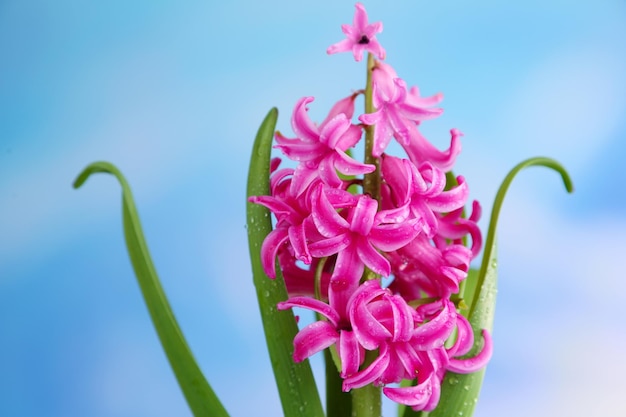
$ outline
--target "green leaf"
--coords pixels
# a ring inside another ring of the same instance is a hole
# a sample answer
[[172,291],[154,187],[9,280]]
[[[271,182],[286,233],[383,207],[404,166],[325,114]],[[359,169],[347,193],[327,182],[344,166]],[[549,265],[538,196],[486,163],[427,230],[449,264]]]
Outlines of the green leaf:
[[[572,193],[574,188],[570,177],[564,167],[556,161],[550,158],[542,157],[534,157],[523,161],[516,165],[507,175],[499,188],[495,198],[491,214],[485,246],[485,250],[478,278],[477,286],[480,288],[485,278],[491,261],[491,251],[495,249],[495,236],[500,210],[509,187],[513,180],[519,172],[526,168],[533,166],[543,166],[552,169],[560,174],[565,187],[568,193]],[[470,305],[469,317],[471,317],[480,293],[476,293]]]
[[145,240],[138,215],[128,183],[120,171],[113,165],[107,162],[95,162],[88,166],[77,178],[73,184],[74,188],[79,188],[92,173],[106,173],[116,176],[122,187],[123,222],[125,237],[130,258],[145,301],[155,328],[168,359],[193,415],[197,417],[227,417],[228,414],[203,375],[178,325],[165,294],[162,288]]
[[[573,192],[573,184],[566,170],[557,162],[550,158],[539,157],[527,159],[515,166],[505,178],[496,195],[491,215],[480,271],[470,270],[465,289],[465,299],[470,300],[468,312],[464,312],[474,330],[475,342],[474,346],[467,356],[471,357],[476,355],[482,348],[481,328],[492,332],[495,309],[497,287],[496,232],[498,218],[503,201],[509,186],[517,174],[525,168],[532,166],[542,166],[550,168],[559,173],[568,192]],[[451,372],[447,372],[442,385],[441,399],[437,408],[429,413],[424,412],[416,413],[409,409],[405,410],[404,417],[416,416],[425,417],[472,416],[476,405],[484,376],[485,368],[475,373],[469,374],[458,374]]]
[[[291,310],[277,311],[276,304],[287,299],[287,293],[282,275],[277,267],[277,277],[273,280],[266,276],[262,268],[260,252],[263,241],[272,229],[269,210],[263,206],[247,202],[247,229],[254,284],[256,291],[268,349],[285,417],[311,417],[324,415],[321,402],[308,360],[298,363],[293,362],[293,339],[298,331],[294,315]],[[247,197],[271,194],[269,184],[271,148],[278,112],[274,107],[267,115],[259,129],[253,147],[248,178]]]

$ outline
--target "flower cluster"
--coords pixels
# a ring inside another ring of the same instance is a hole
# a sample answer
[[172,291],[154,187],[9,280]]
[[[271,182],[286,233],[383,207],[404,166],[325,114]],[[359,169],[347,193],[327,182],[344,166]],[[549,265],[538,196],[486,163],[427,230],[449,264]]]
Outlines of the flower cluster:
[[[480,250],[482,237],[476,223],[480,216],[480,205],[474,201],[469,216],[465,211],[469,190],[464,178],[452,175],[451,170],[461,149],[459,130],[452,129],[449,149],[440,152],[419,131],[420,123],[441,115],[440,102],[443,96],[422,97],[416,87],[409,88],[390,65],[383,62],[385,51],[375,38],[382,29],[382,23],[369,24],[364,7],[357,2],[353,24],[341,26],[347,38],[328,48],[328,54],[350,50],[358,62],[367,51],[370,86],[338,101],[321,124],[312,123],[307,112],[314,98],[305,96],[296,103],[291,120],[294,138],[287,138],[277,131],[275,148],[297,163],[296,168],[280,168],[280,158],[272,160],[270,184],[271,195],[252,197],[249,201],[266,206],[276,217],[275,227],[261,247],[262,264],[267,276],[275,278],[277,262],[284,277],[290,298],[278,305],[279,310],[300,307],[317,312],[321,319],[301,329],[294,340],[294,361],[301,361],[327,348],[333,349],[339,359],[344,392],[371,384],[383,387],[384,395],[416,410],[434,410],[439,400],[441,382],[447,371],[463,373],[475,372],[484,366],[491,356],[491,340],[487,330],[482,332],[484,342],[482,350],[472,358],[461,359],[474,345],[474,331],[454,302],[462,281],[467,277],[470,263]],[[366,164],[353,159],[350,150],[365,137]],[[406,152],[406,159],[390,155],[385,152],[393,137]],[[355,99],[365,94],[366,111],[355,119]],[[382,286],[380,277],[387,277],[391,284]],[[403,380],[413,381],[409,386],[396,386]]]

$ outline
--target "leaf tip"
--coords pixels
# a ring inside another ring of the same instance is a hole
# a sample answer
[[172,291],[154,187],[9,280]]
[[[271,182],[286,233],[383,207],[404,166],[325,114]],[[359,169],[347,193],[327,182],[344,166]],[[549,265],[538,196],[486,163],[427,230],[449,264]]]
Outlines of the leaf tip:
[[73,188],[76,189],[80,188],[90,176],[94,173],[108,173],[113,175],[117,177],[121,180],[121,174],[119,170],[112,164],[108,162],[104,161],[98,161],[90,164],[78,175],[72,184]]

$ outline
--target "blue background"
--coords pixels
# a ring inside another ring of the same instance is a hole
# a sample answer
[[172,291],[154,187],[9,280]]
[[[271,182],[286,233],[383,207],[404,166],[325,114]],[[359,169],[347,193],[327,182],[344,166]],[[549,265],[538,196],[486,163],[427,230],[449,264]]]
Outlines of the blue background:
[[[309,108],[313,119],[321,120],[334,101],[364,86],[364,65],[355,63],[349,54],[326,56],[326,47],[342,38],[339,24],[352,22],[353,1],[288,2],[279,0],[223,2],[183,1],[4,1],[0,1],[0,416],[181,416],[190,415],[154,332],[126,255],[122,232],[119,187],[111,176],[93,176],[79,192],[70,188],[74,178],[90,161],[109,160],[120,167],[131,183],[153,257],[170,300],[197,359],[231,415],[281,415],[251,281],[244,224],[245,180],[251,144],[258,125],[272,105],[280,109],[279,128],[290,136],[289,118],[295,101],[308,94],[317,97]],[[410,85],[419,85],[423,94],[445,93],[443,117],[424,124],[424,132],[440,149],[448,145],[450,127],[466,133],[456,171],[467,178],[474,198],[483,202],[486,220],[499,182],[516,162],[536,154],[556,157],[571,171],[577,191],[567,196],[556,174],[540,168],[528,170],[515,182],[502,211],[499,233],[500,284],[494,335],[496,347],[476,414],[481,416],[626,415],[623,398],[626,338],[623,318],[626,190],[622,172],[626,148],[626,3],[616,0],[498,2],[480,1],[367,1],[370,21],[382,20],[385,26],[378,38],[387,51],[387,60]]]

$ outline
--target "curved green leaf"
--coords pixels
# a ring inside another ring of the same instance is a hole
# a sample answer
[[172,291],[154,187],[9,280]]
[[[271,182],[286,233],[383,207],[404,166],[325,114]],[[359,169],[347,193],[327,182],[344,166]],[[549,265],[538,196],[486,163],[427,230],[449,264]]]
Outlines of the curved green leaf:
[[178,325],[165,294],[162,288],[145,240],[138,215],[128,183],[120,171],[113,165],[107,162],[96,162],[88,166],[77,178],[73,184],[74,188],[79,188],[92,173],[107,173],[115,176],[121,184],[122,190],[123,221],[125,237],[129,254],[135,273],[152,320],[162,345],[193,415],[197,417],[227,417],[228,414],[203,375]]
[[[315,417],[324,415],[319,395],[308,360],[295,364],[292,357],[293,351],[293,340],[298,330],[292,310],[280,311],[276,310],[276,304],[287,299],[287,294],[283,278],[279,268],[277,268],[277,277],[273,280],[267,277],[263,270],[261,263],[260,252],[263,241],[272,229],[269,210],[263,206],[247,202],[247,229],[254,284],[256,291],[268,349],[285,417]],[[253,146],[248,177],[247,197],[270,194],[269,184],[271,148],[278,112],[274,107],[266,117],[260,127]]]
[[[512,181],[521,170],[533,166],[543,166],[557,171],[560,175],[568,193],[573,192],[573,183],[569,175],[563,166],[553,159],[545,157],[534,157],[523,161],[516,165],[507,175],[499,188],[495,198],[491,214],[482,262],[478,277],[477,287],[481,288],[482,283],[485,279],[489,265],[492,257],[490,252],[495,249],[495,236],[500,210],[505,196]],[[470,319],[474,311],[474,307],[480,295],[480,292],[474,294],[473,300],[469,306],[469,315]]]
[[[544,166],[552,169],[560,173],[567,191],[571,193],[573,189],[573,184],[566,170],[557,162],[550,158],[538,157],[528,159],[518,164],[508,173],[497,192],[492,211],[480,271],[470,270],[468,275],[465,295],[471,302],[466,314],[474,330],[475,344],[467,357],[473,356],[482,349],[481,329],[492,331],[495,309],[497,286],[496,231],[499,214],[505,195],[512,181],[519,172],[525,168],[532,166]],[[460,416],[472,417],[477,402],[485,372],[485,368],[472,374],[458,374],[451,372],[446,373],[442,386],[441,399],[437,408],[431,412],[416,413],[409,409],[405,410],[404,416],[437,417]]]

